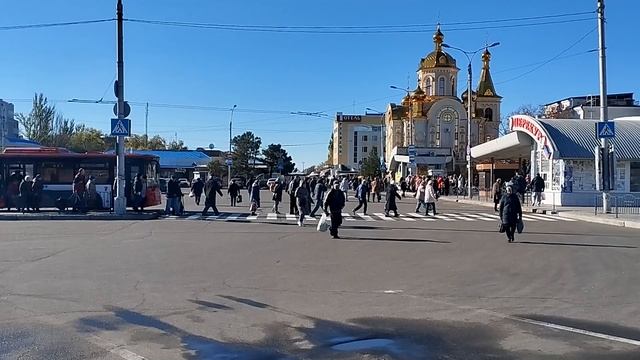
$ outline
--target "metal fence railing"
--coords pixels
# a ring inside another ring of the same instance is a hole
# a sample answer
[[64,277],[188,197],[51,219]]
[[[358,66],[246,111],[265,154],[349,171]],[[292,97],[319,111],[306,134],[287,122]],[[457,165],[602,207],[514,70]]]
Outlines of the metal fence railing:
[[617,219],[621,215],[640,215],[640,196],[630,194],[618,195],[610,195],[610,208],[608,213],[605,208],[604,210],[602,196],[599,194],[594,197],[594,215],[607,213],[614,214]]

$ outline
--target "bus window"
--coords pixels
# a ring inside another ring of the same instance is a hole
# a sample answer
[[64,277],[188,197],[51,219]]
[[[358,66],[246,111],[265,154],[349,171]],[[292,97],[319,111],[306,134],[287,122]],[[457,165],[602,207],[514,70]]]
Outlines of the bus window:
[[41,167],[40,172],[44,183],[52,183],[54,184],[65,183],[72,184],[74,176],[74,171],[72,168],[54,167]]
[[91,176],[94,176],[97,184],[112,185],[112,181],[110,181],[110,176],[108,171],[106,170],[89,169],[85,169],[85,172],[87,179]]

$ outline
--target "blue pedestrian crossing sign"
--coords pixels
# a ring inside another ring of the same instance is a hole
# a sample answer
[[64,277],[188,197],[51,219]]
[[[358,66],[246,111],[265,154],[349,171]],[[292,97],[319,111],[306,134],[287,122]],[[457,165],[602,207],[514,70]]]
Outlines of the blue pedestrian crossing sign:
[[609,122],[597,122],[596,125],[596,137],[600,139],[601,138],[615,138],[615,123],[611,121],[607,121]]
[[119,119],[115,118],[117,119],[111,119],[111,136],[130,136],[131,134],[131,120],[129,119]]

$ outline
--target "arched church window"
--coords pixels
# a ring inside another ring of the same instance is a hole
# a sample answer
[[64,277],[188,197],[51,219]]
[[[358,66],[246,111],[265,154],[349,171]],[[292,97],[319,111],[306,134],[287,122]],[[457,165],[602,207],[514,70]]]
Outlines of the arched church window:
[[450,81],[451,85],[451,96],[455,96],[456,94],[455,81],[454,77],[451,77]]
[[433,95],[432,90],[432,79],[431,77],[427,77],[426,86],[426,92],[427,96],[431,96]]
[[493,121],[493,112],[491,108],[486,108],[484,112],[484,117],[486,121]]
[[442,96],[445,95],[445,81],[444,77],[440,77],[438,81],[438,95]]

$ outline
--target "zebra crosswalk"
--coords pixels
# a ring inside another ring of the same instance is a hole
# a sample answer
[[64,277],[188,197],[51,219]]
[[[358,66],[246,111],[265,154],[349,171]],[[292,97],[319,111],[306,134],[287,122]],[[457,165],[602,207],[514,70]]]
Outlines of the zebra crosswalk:
[[[436,215],[426,215],[413,212],[401,214],[397,217],[391,216],[387,216],[383,213],[372,213],[368,215],[348,213],[343,213],[343,220],[349,222],[361,221],[368,222],[397,222],[401,223],[406,222],[414,223],[423,222],[467,222],[471,223],[486,222],[498,222],[499,216],[494,213],[484,213],[480,212],[476,213],[466,212],[439,213]],[[200,214],[196,214],[184,216],[168,216],[164,219],[173,220],[190,220],[213,221],[246,222],[298,222],[298,216],[290,214],[260,213],[253,215],[246,213],[219,213],[221,214],[203,216]],[[558,222],[562,221],[571,222],[575,222],[576,220],[544,214],[529,213],[523,215],[524,222]],[[304,218],[306,223],[316,223],[320,217],[313,218],[308,216]]]

